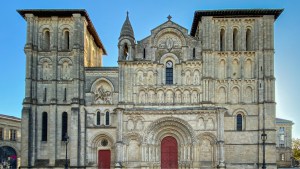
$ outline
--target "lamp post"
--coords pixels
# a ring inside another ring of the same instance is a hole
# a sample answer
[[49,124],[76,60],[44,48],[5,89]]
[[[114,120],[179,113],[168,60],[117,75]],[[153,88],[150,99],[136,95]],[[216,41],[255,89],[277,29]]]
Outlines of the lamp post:
[[262,132],[261,137],[263,144],[263,160],[262,169],[266,169],[265,154],[265,143],[267,139],[267,134],[265,133],[265,129],[263,129],[263,134]]
[[67,154],[67,146],[69,142],[69,137],[67,133],[65,135],[65,139],[64,140],[66,145],[66,149],[64,150],[66,150],[65,163],[65,169],[68,169],[68,165]]

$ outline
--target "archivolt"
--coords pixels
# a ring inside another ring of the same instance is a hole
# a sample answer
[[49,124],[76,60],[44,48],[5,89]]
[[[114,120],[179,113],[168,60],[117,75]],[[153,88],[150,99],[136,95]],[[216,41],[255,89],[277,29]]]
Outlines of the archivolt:
[[191,126],[185,121],[181,119],[173,117],[164,117],[153,122],[146,130],[144,134],[143,141],[144,143],[153,144],[160,144],[160,141],[166,136],[172,136],[176,138],[181,144],[193,144],[195,141],[195,134]]

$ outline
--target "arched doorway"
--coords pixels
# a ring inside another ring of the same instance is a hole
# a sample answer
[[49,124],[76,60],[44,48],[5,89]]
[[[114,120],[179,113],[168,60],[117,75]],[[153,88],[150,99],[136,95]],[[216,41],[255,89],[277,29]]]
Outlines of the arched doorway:
[[164,169],[177,169],[178,167],[178,146],[177,142],[175,138],[170,136],[164,137],[161,143],[161,168]]
[[3,146],[1,147],[0,148],[0,163],[5,164],[3,165],[11,166],[9,167],[13,169],[17,168],[17,154],[15,150],[11,147],[7,146]]

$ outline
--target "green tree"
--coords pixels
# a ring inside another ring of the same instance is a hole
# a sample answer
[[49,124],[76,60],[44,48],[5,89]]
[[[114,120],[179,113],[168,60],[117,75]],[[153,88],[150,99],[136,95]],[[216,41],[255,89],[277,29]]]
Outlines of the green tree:
[[297,139],[293,139],[292,144],[293,155],[296,160],[300,160],[300,139],[296,138]]

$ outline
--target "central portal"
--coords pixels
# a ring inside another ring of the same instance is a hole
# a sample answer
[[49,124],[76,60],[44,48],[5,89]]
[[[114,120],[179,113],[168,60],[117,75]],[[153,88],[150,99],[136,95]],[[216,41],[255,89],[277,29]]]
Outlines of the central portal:
[[161,143],[161,168],[164,169],[177,169],[178,167],[178,146],[177,142],[175,138],[170,136],[168,136],[164,138]]

